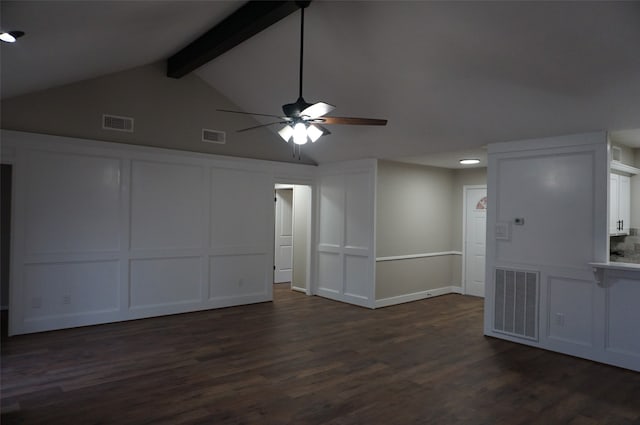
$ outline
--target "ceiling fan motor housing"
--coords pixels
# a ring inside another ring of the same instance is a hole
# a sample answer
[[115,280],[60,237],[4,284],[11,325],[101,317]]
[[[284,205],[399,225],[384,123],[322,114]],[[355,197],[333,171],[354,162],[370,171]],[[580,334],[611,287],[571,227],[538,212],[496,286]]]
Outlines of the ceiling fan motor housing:
[[300,117],[300,113],[307,108],[312,105],[308,103],[300,96],[295,103],[286,104],[282,106],[283,111],[286,117]]

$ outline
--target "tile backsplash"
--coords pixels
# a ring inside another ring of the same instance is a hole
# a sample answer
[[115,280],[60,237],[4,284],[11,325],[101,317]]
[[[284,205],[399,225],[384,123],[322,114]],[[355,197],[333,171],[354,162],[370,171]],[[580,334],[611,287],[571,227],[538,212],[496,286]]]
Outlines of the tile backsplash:
[[640,263],[640,231],[636,228],[631,228],[629,236],[610,236],[610,261],[630,263]]

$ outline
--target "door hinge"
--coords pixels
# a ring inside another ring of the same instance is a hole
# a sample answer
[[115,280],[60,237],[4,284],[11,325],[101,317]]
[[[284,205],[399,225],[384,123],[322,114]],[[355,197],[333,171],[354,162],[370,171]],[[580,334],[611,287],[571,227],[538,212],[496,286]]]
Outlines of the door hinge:
[[274,202],[277,202],[277,197],[274,197]]
[[276,270],[276,266],[274,264],[273,268],[274,272]]

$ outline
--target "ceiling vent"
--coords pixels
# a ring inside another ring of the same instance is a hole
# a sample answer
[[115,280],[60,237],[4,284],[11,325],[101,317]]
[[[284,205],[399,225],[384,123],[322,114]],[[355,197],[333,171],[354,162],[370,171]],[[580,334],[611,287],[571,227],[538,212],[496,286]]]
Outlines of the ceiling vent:
[[220,131],[207,129],[202,129],[202,141],[204,142],[218,144],[226,144],[226,134],[224,131]]
[[133,133],[134,129],[134,118],[119,116],[103,114],[102,119],[102,128],[106,130],[111,130],[127,132]]

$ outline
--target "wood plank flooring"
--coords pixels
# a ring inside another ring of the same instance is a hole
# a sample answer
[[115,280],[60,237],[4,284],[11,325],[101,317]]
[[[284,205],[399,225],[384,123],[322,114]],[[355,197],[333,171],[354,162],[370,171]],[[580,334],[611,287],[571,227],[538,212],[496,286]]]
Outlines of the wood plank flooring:
[[629,371],[482,336],[482,300],[458,295],[448,295],[373,311],[291,291],[276,284],[275,302],[1,339],[1,424],[432,424],[501,424],[640,425],[640,374]]

